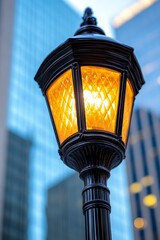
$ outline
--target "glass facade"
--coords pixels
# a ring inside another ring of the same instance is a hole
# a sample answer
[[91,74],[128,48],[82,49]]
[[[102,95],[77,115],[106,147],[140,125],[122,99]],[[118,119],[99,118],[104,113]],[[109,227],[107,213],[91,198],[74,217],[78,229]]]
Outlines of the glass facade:
[[30,154],[30,150],[33,143],[28,139],[23,138],[10,131],[8,132],[7,153],[7,165],[6,176],[5,189],[4,206],[3,225],[2,238],[0,239],[7,240],[13,239],[22,240],[27,239],[27,228],[28,222],[27,224],[28,212],[28,184],[29,174]]
[[160,223],[159,215],[160,209],[160,174],[159,176],[160,168],[160,125],[159,118],[157,115],[147,111],[143,109],[138,109],[134,112],[132,121],[129,142],[127,160],[128,177],[130,188],[130,194],[132,209],[132,216],[135,229],[134,233],[136,240],[146,240],[153,239],[158,240],[160,237],[160,231],[159,227]]
[[[141,66],[144,77],[146,83],[143,87],[143,91],[137,97],[135,102],[137,107],[142,107],[151,111],[158,112],[156,113],[160,114],[160,108],[158,103],[160,102],[160,68],[159,70],[160,62],[160,46],[159,48],[160,30],[159,22],[160,14],[160,0],[156,1],[149,1],[152,2],[150,6],[144,10],[140,11],[136,14],[132,14],[132,17],[127,21],[115,28],[115,33],[117,40],[118,40],[135,48],[135,53]],[[130,14],[130,8],[127,13],[127,10],[126,13]]]
[[[56,235],[56,240],[62,240],[60,239],[71,240],[80,240],[84,239],[84,235],[85,231],[84,226],[84,217],[81,210],[82,204],[81,195],[81,191],[83,187],[83,182],[79,179],[78,174],[75,174],[65,179],[49,189],[48,191],[47,206],[47,220],[48,224],[47,239],[49,240],[53,239],[53,235],[57,234]],[[111,192],[111,205],[112,209],[111,214],[111,218],[112,236],[113,240],[121,239],[122,240],[128,240],[133,239],[132,234],[130,219],[131,219],[129,209],[126,205],[129,200],[126,196],[127,183],[126,178],[124,174],[124,166],[116,168],[118,169],[113,170],[111,178],[109,181],[109,185]],[[54,212],[52,212],[52,203],[56,206]],[[119,192],[116,190],[119,189]]]
[[[159,23],[160,13],[160,1],[152,0],[150,1],[136,1],[137,11],[133,11],[134,4],[125,11],[115,18],[118,22],[112,21],[115,25],[115,33],[118,40],[135,48],[135,52],[141,67],[146,82],[141,93],[138,96],[135,102],[136,110],[133,115],[128,148],[127,160],[128,178],[130,186],[131,196],[132,212],[134,228],[135,239],[138,240],[160,239],[159,222],[159,217],[160,205],[158,199],[159,199],[160,179],[159,175],[160,169],[160,144],[158,144],[160,131],[159,121],[160,109],[159,105],[160,99],[160,49],[159,45],[160,33],[160,27]],[[150,4],[143,9],[142,6],[145,2]]]
[[29,178],[28,220],[28,239],[31,240],[33,239],[44,240],[46,236],[46,216],[45,211],[47,188],[54,183],[54,184],[72,171],[59,160],[58,149],[45,101],[36,83],[33,79],[36,72],[40,64],[47,54],[67,38],[73,35],[76,29],[79,27],[80,19],[79,15],[70,8],[63,1],[57,0],[52,1],[34,0],[15,0],[15,12],[13,32],[13,41],[9,93],[8,116],[8,128],[20,136],[32,138],[32,145],[30,153]]
[[126,240],[133,240],[133,229],[132,225],[131,216],[130,202],[128,190],[127,173],[125,162],[122,162],[121,165],[112,170],[108,185],[111,192],[110,191],[111,211],[111,218],[112,236],[113,240],[119,239]]
[[[33,240],[43,240],[47,238],[47,218],[46,213],[48,189],[58,184],[69,177],[73,172],[61,162],[58,153],[58,148],[53,131],[46,104],[41,92],[33,78],[40,64],[43,60],[51,51],[68,37],[73,35],[81,22],[79,15],[75,12],[65,3],[61,0],[48,0],[44,2],[43,0],[15,0],[12,47],[12,53],[10,77],[8,111],[8,120],[7,124],[10,131],[23,139],[29,139],[32,143],[29,149],[29,158],[27,192],[28,197],[27,202],[27,222],[26,226],[27,230],[24,239]],[[112,211],[111,215],[113,239],[132,240],[132,233],[130,220],[129,203],[127,192],[127,186],[124,166],[122,165],[113,171],[109,184],[111,195]],[[10,239],[17,240],[15,236],[11,235]],[[53,203],[52,212],[56,211]],[[62,216],[61,221],[65,221]],[[20,233],[21,229],[17,228]]]

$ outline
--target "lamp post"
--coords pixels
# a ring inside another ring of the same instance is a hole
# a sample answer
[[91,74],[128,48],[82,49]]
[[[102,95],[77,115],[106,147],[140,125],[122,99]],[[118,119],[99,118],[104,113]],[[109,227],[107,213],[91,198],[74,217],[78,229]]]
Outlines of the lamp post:
[[96,18],[92,16],[92,9],[86,8],[81,26],[75,34],[52,52],[49,55],[42,63],[35,77],[46,99],[51,118],[59,146],[59,154],[64,163],[71,168],[79,172],[80,177],[84,182],[84,188],[82,192],[83,200],[83,209],[85,220],[85,224],[86,240],[111,240],[110,215],[111,208],[109,197],[109,190],[107,186],[107,181],[110,176],[111,169],[119,165],[125,157],[125,153],[130,123],[134,100],[144,82],[141,70],[131,47],[118,43],[112,39],[105,36],[103,30],[98,27],[96,22]]

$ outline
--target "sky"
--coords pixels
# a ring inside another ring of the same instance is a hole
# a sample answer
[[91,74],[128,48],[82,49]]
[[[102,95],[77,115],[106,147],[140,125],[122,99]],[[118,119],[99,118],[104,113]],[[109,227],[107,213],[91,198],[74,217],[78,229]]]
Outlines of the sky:
[[70,5],[77,11],[79,12],[82,17],[83,15],[84,9],[87,7],[91,7],[94,13],[94,15],[97,19],[98,23],[98,26],[102,28],[108,36],[113,37],[114,35],[114,33],[111,26],[111,22],[113,18],[125,8],[129,6],[134,2],[139,0],[95,0],[63,0],[66,2]]

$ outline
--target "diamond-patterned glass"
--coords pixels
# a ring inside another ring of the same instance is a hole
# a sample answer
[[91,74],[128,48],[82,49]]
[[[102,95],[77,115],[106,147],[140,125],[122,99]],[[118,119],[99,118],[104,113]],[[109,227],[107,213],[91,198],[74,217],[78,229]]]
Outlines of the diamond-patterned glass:
[[131,116],[132,111],[132,107],[134,99],[134,92],[129,80],[130,79],[127,79],[126,88],[125,98],[124,109],[123,123],[122,130],[122,139],[125,144],[126,144],[128,135],[129,128]]
[[60,143],[61,143],[67,138],[77,132],[78,132],[77,121],[76,111],[75,104],[74,92],[72,78],[72,73],[71,69],[70,69],[65,72],[53,82],[47,91],[47,96],[51,111],[55,124]]
[[82,66],[81,69],[83,92],[86,121],[86,128],[89,130],[93,129],[98,130],[103,130],[115,133],[117,113],[118,104],[120,87],[121,73],[108,68],[93,66]]

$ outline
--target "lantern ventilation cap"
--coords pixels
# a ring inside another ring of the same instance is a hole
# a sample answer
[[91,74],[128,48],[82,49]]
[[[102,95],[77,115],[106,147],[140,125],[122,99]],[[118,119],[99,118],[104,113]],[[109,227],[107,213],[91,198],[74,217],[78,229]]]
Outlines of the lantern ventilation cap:
[[76,31],[75,36],[77,35],[86,34],[86,33],[91,34],[98,34],[105,35],[104,31],[100,28],[97,25],[97,19],[93,16],[93,12],[91,8],[87,7],[84,12],[83,18],[82,16],[83,21],[80,26],[80,28]]

